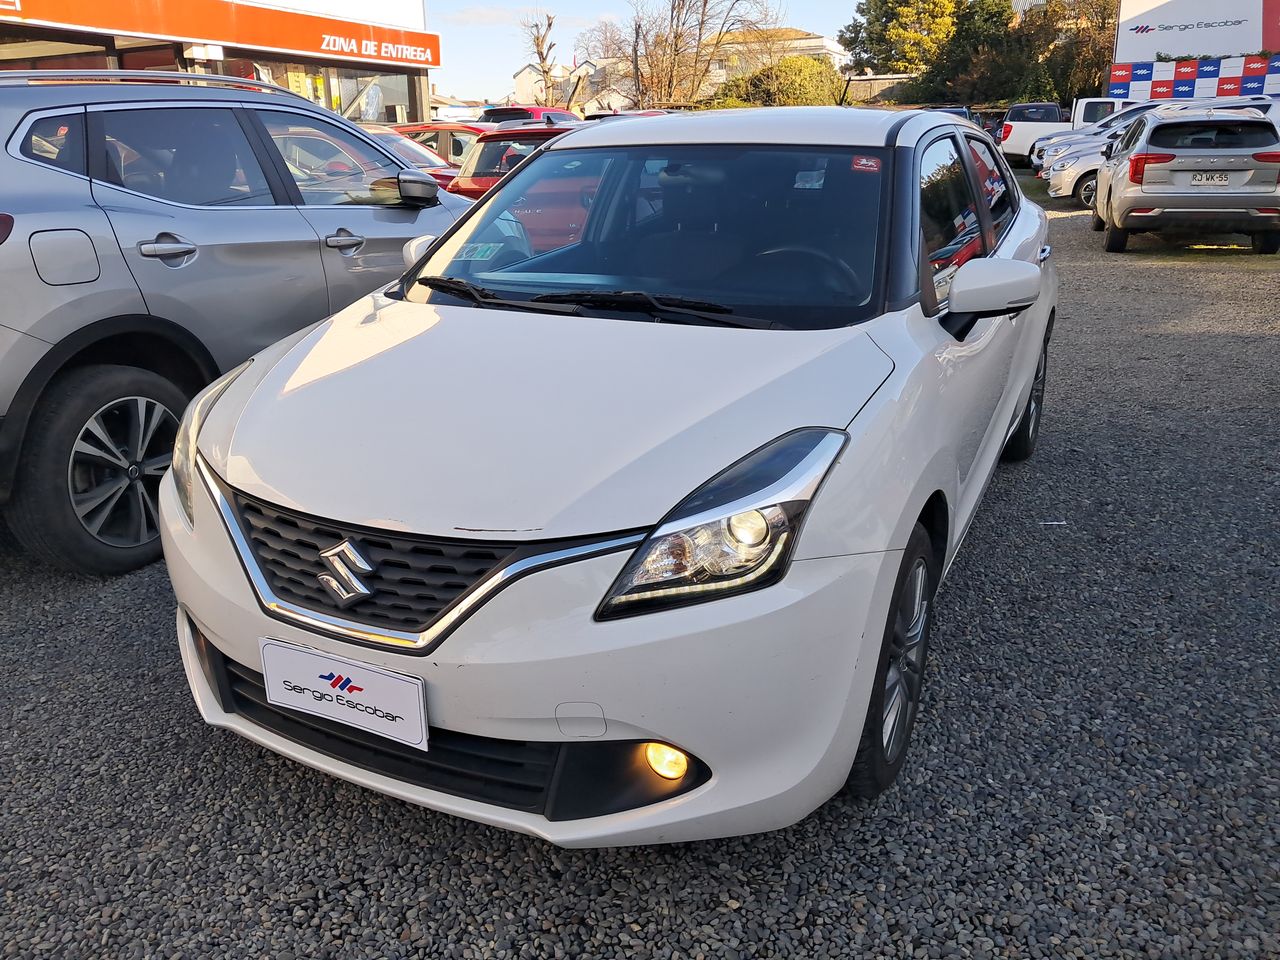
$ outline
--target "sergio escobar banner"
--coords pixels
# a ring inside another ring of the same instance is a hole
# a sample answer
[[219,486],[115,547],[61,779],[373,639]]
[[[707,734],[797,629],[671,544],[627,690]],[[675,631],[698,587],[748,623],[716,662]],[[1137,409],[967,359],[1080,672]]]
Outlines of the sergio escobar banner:
[[1267,51],[1280,51],[1280,0],[1121,0],[1115,58],[1116,63],[1150,62],[1164,57],[1230,57]]

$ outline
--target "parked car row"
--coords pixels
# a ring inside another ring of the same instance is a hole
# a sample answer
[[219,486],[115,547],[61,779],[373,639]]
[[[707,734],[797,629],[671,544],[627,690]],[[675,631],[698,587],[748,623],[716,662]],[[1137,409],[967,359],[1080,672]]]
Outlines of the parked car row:
[[[950,567],[998,463],[1031,457],[1041,428],[1058,286],[1045,213],[1023,196],[993,140],[969,122],[942,113],[806,108],[711,113],[628,122],[501,124],[477,137],[454,184],[499,176],[477,203],[441,189],[376,129],[362,130],[284,91],[227,77],[44,73],[0,78],[5,182],[20,184],[0,215],[0,269],[13,302],[0,329],[0,379],[9,522],[25,546],[45,559],[102,574],[165,554],[178,603],[179,652],[203,718],[321,770],[419,804],[573,845],[667,842],[767,830],[797,821],[841,789],[872,798],[899,776],[921,708],[934,593]],[[685,372],[679,390],[647,388],[675,363]]]

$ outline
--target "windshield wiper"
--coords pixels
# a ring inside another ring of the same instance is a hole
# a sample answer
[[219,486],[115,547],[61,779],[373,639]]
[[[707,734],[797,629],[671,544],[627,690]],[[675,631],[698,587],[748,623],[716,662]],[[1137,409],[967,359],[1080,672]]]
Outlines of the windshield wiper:
[[574,314],[578,311],[572,306],[557,310],[552,306],[538,304],[528,300],[512,300],[501,297],[492,290],[463,279],[440,276],[427,276],[418,278],[415,282],[433,290],[462,299],[469,299],[478,306],[528,310],[546,313]]
[[603,291],[583,290],[538,295],[532,298],[533,303],[559,303],[624,311],[642,311],[658,319],[670,316],[689,316],[721,325],[757,329],[772,329],[773,322],[757,318],[733,315],[733,309],[722,304],[676,296],[654,295],[641,291]]

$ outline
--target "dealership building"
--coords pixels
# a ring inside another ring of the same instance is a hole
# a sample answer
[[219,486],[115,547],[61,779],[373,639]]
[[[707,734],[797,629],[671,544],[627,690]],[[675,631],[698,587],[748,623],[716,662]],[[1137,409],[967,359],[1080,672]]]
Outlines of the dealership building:
[[113,0],[104,4],[81,0],[0,0],[0,70],[72,70],[105,69],[177,71],[228,75],[278,84],[352,119],[390,121],[417,120],[430,116],[428,71],[440,65],[440,36],[426,31],[425,0],[362,0],[359,20],[350,19],[351,5],[340,0],[276,0],[270,5],[229,0]]

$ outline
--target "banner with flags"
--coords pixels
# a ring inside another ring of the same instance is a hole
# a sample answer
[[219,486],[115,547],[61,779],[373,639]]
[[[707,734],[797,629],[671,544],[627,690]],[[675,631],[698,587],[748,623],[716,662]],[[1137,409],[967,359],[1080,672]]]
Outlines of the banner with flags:
[[1280,53],[1269,56],[1259,56],[1173,61],[1156,61],[1112,64],[1107,97],[1140,101],[1151,99],[1182,99],[1266,94],[1280,96]]

